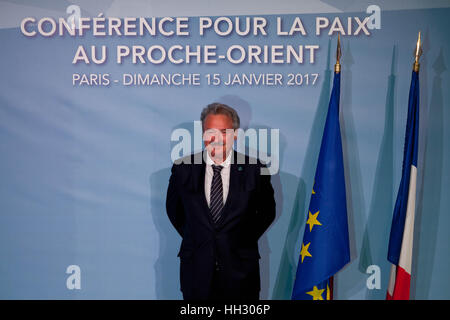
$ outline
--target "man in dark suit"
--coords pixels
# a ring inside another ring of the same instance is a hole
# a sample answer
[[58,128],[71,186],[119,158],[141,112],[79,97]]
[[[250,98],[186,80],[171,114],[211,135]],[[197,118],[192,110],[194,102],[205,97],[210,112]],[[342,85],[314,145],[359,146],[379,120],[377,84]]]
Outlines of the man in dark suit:
[[204,151],[184,158],[173,165],[167,193],[166,206],[168,217],[182,238],[179,254],[180,260],[180,280],[183,297],[188,300],[259,299],[260,283],[258,240],[275,218],[275,206],[274,193],[270,180],[270,175],[261,174],[265,166],[257,160],[236,152],[231,148],[236,137],[236,131],[239,127],[239,118],[235,110],[225,104],[213,103],[203,109],[201,117],[205,147]]

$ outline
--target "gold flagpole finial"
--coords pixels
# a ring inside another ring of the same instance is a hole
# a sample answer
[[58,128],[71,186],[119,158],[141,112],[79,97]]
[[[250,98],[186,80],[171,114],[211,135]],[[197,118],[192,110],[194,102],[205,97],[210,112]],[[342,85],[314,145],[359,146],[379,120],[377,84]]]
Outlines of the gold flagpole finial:
[[338,34],[337,48],[336,53],[336,60],[335,69],[335,73],[339,73],[341,70],[340,60],[341,56],[340,38],[340,35]]
[[419,59],[422,54],[421,38],[421,34],[419,30],[418,38],[415,51],[415,61],[413,65],[413,70],[418,73],[420,68]]

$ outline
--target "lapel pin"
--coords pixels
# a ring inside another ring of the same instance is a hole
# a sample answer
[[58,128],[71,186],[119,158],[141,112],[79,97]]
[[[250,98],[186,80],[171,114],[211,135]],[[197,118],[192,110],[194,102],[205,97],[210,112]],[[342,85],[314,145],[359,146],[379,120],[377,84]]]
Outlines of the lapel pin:
[[243,167],[241,166],[239,166],[238,169],[238,171],[243,171]]

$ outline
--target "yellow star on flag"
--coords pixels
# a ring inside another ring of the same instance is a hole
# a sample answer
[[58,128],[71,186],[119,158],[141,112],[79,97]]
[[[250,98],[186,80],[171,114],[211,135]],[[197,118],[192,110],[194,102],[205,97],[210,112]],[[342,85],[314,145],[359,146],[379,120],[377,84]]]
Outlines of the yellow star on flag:
[[313,257],[312,256],[308,251],[308,249],[311,243],[309,243],[305,245],[302,242],[302,246],[300,254],[301,256],[301,262],[303,263],[304,258],[305,256],[309,257]]
[[321,224],[317,219],[317,217],[320,211],[318,211],[314,214],[310,214],[312,213],[309,211],[309,215],[308,219],[306,223],[309,224],[310,229],[310,233],[311,232],[314,225],[321,225]]
[[324,289],[318,289],[317,286],[314,286],[312,291],[306,292],[306,294],[311,295],[313,298],[313,300],[324,300],[322,296],[322,293],[326,290]]

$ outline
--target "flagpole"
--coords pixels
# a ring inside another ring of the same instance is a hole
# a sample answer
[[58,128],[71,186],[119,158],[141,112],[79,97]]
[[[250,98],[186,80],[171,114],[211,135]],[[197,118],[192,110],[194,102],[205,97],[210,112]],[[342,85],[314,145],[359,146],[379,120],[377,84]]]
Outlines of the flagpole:
[[340,35],[338,34],[337,48],[336,53],[336,59],[335,70],[334,68],[335,73],[340,73],[341,69],[340,59],[341,57],[341,52],[340,39]]
[[418,38],[415,51],[415,61],[413,65],[413,70],[418,73],[420,68],[420,66],[419,59],[422,54],[421,38],[421,34],[419,30]]

